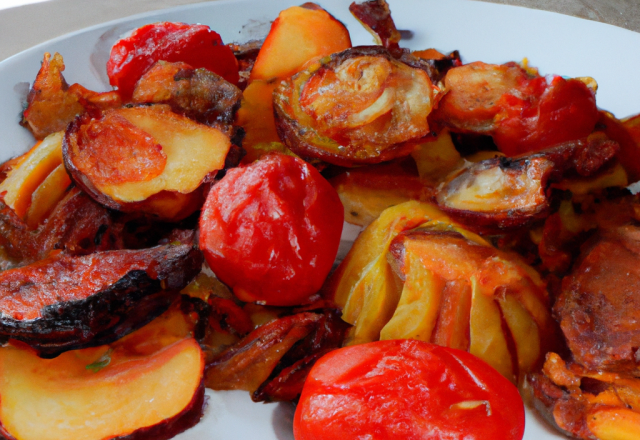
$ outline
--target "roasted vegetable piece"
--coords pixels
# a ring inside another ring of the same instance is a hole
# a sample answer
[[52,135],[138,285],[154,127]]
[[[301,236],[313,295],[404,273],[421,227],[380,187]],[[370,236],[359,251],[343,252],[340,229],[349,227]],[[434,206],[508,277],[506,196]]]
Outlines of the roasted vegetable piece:
[[541,373],[532,375],[530,382],[534,395],[536,408],[550,423],[569,436],[584,439],[634,439],[640,429],[640,380],[632,374],[621,374],[590,370],[573,362],[565,362],[557,353],[549,353]]
[[131,97],[136,83],[157,61],[184,62],[195,68],[204,68],[221,76],[233,84],[238,84],[238,65],[231,49],[223,44],[219,35],[207,26],[203,25],[192,25],[183,23],[161,22],[143,26],[137,29],[129,36],[120,40],[112,47],[109,61],[107,63],[107,72],[111,85],[117,88],[123,99],[127,100]]
[[353,48],[333,55],[314,64],[289,79],[281,81],[274,92],[274,108],[279,137],[293,152],[303,157],[345,166],[368,163],[377,163],[409,154],[414,148],[414,142],[430,134],[427,118],[435,102],[434,88],[428,74],[432,67],[425,61],[423,70],[420,59],[414,58],[411,66],[395,59],[386,49],[376,46]]
[[248,166],[229,170],[224,178],[213,187],[206,200],[200,220],[200,246],[209,265],[219,279],[230,286],[237,297],[244,301],[256,301],[269,305],[297,305],[310,303],[321,286],[333,263],[338,249],[343,223],[343,209],[337,193],[318,171],[300,159],[274,152]]
[[[542,281],[534,271],[516,258],[495,249],[479,237],[454,226],[436,225],[400,233],[391,243],[390,254],[392,265],[404,283],[398,304],[392,317],[380,332],[380,339],[399,339],[410,338],[447,345],[468,351],[486,361],[511,381],[519,381],[540,362],[554,335],[555,328],[548,310],[548,296]],[[512,359],[518,364],[512,366]]]
[[500,157],[469,164],[453,172],[445,178],[438,190],[436,200],[440,208],[453,218],[474,230],[486,233],[502,233],[506,230],[525,226],[548,215],[550,208],[548,189],[551,183],[572,175],[587,177],[593,175],[602,169],[615,156],[620,146],[599,133],[586,139],[566,143],[534,154],[511,158]]
[[[5,205],[12,209],[18,217],[24,220],[31,204],[33,194],[43,182],[62,162],[62,146],[63,132],[58,132],[47,136],[44,140],[39,142],[20,158],[20,163],[13,166],[0,185],[0,191]],[[60,188],[64,191],[69,184]],[[52,202],[56,202],[55,198]]]
[[270,80],[276,78],[284,78],[294,74],[303,68],[304,64],[310,60],[344,50],[351,47],[349,32],[344,25],[319,6],[313,3],[308,2],[300,6],[295,6],[282,10],[272,25],[270,31],[261,47],[251,72],[250,81],[259,80]]
[[640,230],[637,226],[630,225],[610,230],[601,231],[584,249],[569,276],[565,277],[562,284],[562,291],[555,305],[554,309],[570,349],[576,362],[592,370],[617,371],[637,370],[638,361],[637,348],[640,344],[640,274],[637,263],[640,253]]
[[52,58],[49,53],[45,53],[43,62],[34,82],[27,99],[27,107],[23,113],[22,125],[26,126],[33,134],[36,139],[42,139],[53,133],[61,131],[78,115],[85,111],[85,107],[106,108],[114,108],[121,104],[119,96],[111,92],[99,93],[90,91],[75,83],[70,87],[66,82],[62,74],[65,68],[62,56],[56,52]]
[[308,312],[281,318],[259,327],[244,338],[237,344],[224,351],[206,368],[206,386],[216,390],[225,390],[240,389],[254,392],[267,380],[283,357],[296,343],[310,334],[322,316]]
[[401,36],[394,23],[388,4],[385,0],[371,0],[360,3],[352,2],[348,9],[352,14],[376,39],[376,43],[386,48],[392,53],[400,51],[399,43]]
[[252,395],[253,401],[293,401],[298,399],[310,370],[320,357],[333,350],[341,347],[349,325],[342,320],[340,311],[333,309],[314,310],[315,313],[323,315],[316,323],[314,330],[306,337],[294,345],[282,358],[280,362],[273,371],[269,379],[260,386]]
[[421,182],[411,158],[387,163],[349,169],[329,180],[336,189],[344,207],[345,221],[362,226],[366,226],[376,219],[382,211],[392,206],[411,200],[430,200],[436,189]]
[[309,312],[302,312],[278,318],[260,326],[250,333],[237,343],[215,357],[207,369],[207,386],[214,389],[243,389],[253,393],[252,397],[254,401],[273,401],[297,399],[301,393],[307,374],[318,358],[341,345],[348,325],[341,320],[339,311],[326,309]]
[[115,219],[113,213],[76,188],[71,188],[57,204],[43,223],[34,229],[18,217],[13,210],[0,204],[0,243],[9,256],[16,260],[16,265],[25,265],[45,258],[52,252],[62,250],[71,255],[83,255],[97,251],[119,249],[123,248],[123,243],[121,235],[122,225],[119,221]]
[[[204,399],[203,375],[204,359],[198,343],[190,336],[191,326],[175,307],[156,320],[119,341],[109,345],[68,352],[50,360],[38,358],[31,350],[16,344],[0,348],[0,390],[2,397],[0,404],[0,431],[5,438],[24,440],[57,440],[64,438],[101,440],[114,438],[166,440],[197,423],[202,415]],[[38,415],[36,424],[33,419],[34,414]]]
[[564,142],[586,137],[594,130],[598,117],[594,92],[580,79],[566,79],[556,76],[549,79],[537,75],[533,76],[515,63],[496,65],[475,62],[448,70],[444,81],[447,92],[432,116],[432,120],[455,131],[480,133],[492,135],[495,143],[501,151],[510,156],[533,152]]
[[255,160],[263,154],[262,149],[252,148],[261,144],[280,141],[276,129],[273,111],[273,91],[279,79],[283,79],[298,72],[311,60],[347,49],[351,46],[349,34],[344,25],[314,3],[306,3],[300,7],[295,6],[282,11],[272,25],[270,31],[255,60],[237,117],[237,124],[243,127],[247,134],[242,145],[248,152],[246,163]]
[[182,114],[202,123],[220,128],[224,131],[230,131],[236,110],[239,106],[242,93],[236,86],[230,83],[220,76],[203,68],[195,69],[183,62],[170,63],[159,61],[143,75],[136,85],[132,99],[133,103],[158,103],[169,104],[174,112]]
[[127,250],[98,252],[89,255],[77,257],[58,254],[24,267],[0,272],[0,334],[25,342],[37,350],[41,356],[51,357],[67,350],[103,344],[117,339],[146,323],[166,310],[175,297],[177,291],[186,286],[201,269],[203,260],[201,252],[189,245],[164,245],[149,249],[134,251]]
[[418,341],[395,340],[377,342],[339,349],[321,358],[310,372],[294,417],[294,435],[297,440],[327,440],[353,438],[368,438],[374,440],[406,439],[411,440],[458,438],[485,440],[495,439],[520,440],[524,433],[524,406],[516,388],[488,365],[468,353]]
[[354,326],[349,335],[347,343],[352,344],[370,342],[378,339],[380,331],[392,316],[400,296],[400,289],[387,262],[386,255],[392,240],[402,231],[411,229],[429,222],[448,222],[446,215],[432,205],[415,201],[409,201],[387,209],[359,235],[350,251],[340,265],[323,286],[323,291],[326,297],[334,300],[337,305],[343,308],[343,319]]
[[145,212],[166,220],[181,220],[199,208],[202,202],[202,183],[211,178],[225,166],[225,160],[231,144],[228,136],[221,131],[172,112],[167,105],[128,107],[110,111],[93,117],[87,114],[75,121],[67,130],[63,145],[64,163],[73,180],[97,201],[110,208],[128,212]]

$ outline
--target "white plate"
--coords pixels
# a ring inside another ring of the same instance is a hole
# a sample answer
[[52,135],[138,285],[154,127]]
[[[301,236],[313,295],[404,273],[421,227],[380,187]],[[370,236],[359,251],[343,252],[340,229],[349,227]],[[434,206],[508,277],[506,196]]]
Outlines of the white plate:
[[[479,60],[495,63],[521,60],[525,57],[544,74],[556,73],[572,77],[592,76],[599,82],[598,105],[620,117],[640,113],[640,82],[637,78],[640,62],[640,34],[604,24],[536,10],[463,0],[390,0],[394,19],[399,28],[414,31],[413,39],[403,42],[403,46],[418,49],[434,47],[444,52],[459,49],[465,62]],[[34,79],[45,51],[62,53],[66,64],[65,77],[69,83],[79,82],[90,89],[101,91],[109,89],[104,67],[111,44],[123,33],[147,23],[165,20],[207,24],[220,33],[225,42],[246,41],[268,31],[268,24],[286,6],[303,3],[299,0],[241,0],[203,3],[139,15],[93,27],[46,42],[0,62],[0,130],[1,134],[0,160],[5,160],[26,150],[34,142],[30,134],[18,124],[23,101],[30,81]],[[230,440],[243,439],[266,440],[291,440],[292,407],[285,404],[254,404],[245,392],[208,392],[210,398],[205,417],[200,424],[175,438],[182,440]],[[316,0],[349,27],[354,45],[371,43],[372,39],[347,11],[350,0]],[[564,438],[546,427],[532,412],[528,410],[525,440],[538,440]]]

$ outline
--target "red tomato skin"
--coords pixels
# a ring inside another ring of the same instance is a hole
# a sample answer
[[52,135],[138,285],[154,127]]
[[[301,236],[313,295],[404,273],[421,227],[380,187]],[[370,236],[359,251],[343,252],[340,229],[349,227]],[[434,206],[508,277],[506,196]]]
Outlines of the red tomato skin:
[[113,46],[107,66],[107,73],[112,86],[117,87],[122,97],[127,99],[132,96],[135,85],[142,75],[159,60],[171,62],[184,62],[195,68],[205,68],[221,76],[233,84],[237,84],[239,79],[237,60],[230,48],[224,45],[219,34],[204,25],[191,25],[183,23],[161,22],[143,26],[134,31],[129,37],[121,39]]
[[[515,386],[487,364],[467,352],[412,340],[389,340],[348,347],[333,351],[319,360],[309,373],[294,418],[294,436],[296,440],[328,440],[365,438],[369,440],[433,440],[448,439],[481,440],[521,440],[524,434],[524,406]],[[489,401],[471,409],[461,409],[451,406],[463,401]]]
[[300,159],[282,154],[271,154],[247,166],[229,170],[224,178],[212,188],[204,205],[200,220],[200,246],[210,267],[222,282],[230,286],[240,300],[279,306],[301,305],[312,301],[312,297],[321,287],[334,262],[340,241],[344,217],[344,208],[335,190],[316,169]]
[[[586,137],[593,131],[598,120],[599,116],[594,93],[581,81],[574,79],[565,80],[561,77],[554,77],[541,94],[531,93],[534,97],[539,95],[539,100],[533,105],[516,105],[503,96],[506,117],[497,122],[493,135],[493,139],[499,150],[509,156],[515,156],[528,153],[532,153],[561,143]],[[535,78],[531,83],[543,78]]]

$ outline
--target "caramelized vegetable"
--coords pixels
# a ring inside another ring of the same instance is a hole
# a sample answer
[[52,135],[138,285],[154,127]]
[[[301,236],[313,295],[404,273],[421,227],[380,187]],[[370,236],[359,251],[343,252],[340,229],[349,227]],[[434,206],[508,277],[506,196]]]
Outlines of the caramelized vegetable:
[[0,334],[23,341],[35,348],[41,356],[54,356],[66,350],[99,345],[118,339],[166,310],[178,291],[189,283],[200,270],[203,261],[201,253],[189,245],[167,245],[133,252],[128,250],[99,252],[84,256],[75,257],[58,254],[24,267],[0,272]]
[[[381,331],[380,339],[395,339],[410,338],[439,343],[468,351],[486,361],[509,379],[522,378],[541,360],[547,339],[554,336],[554,327],[547,307],[549,297],[539,276],[516,258],[498,251],[477,236],[452,226],[438,225],[400,233],[392,242],[390,251],[395,269],[404,282],[398,305],[392,317]],[[512,366],[512,359],[518,364]]]
[[180,220],[194,212],[202,202],[201,184],[225,167],[225,159],[230,148],[230,138],[219,130],[196,122],[172,112],[164,105],[123,108],[106,112],[95,117],[87,115],[74,121],[65,134],[63,153],[65,164],[74,181],[97,201],[110,208],[128,212],[146,212],[167,220]]
[[279,136],[289,149],[300,156],[345,166],[368,163],[377,163],[408,154],[415,148],[413,142],[430,134],[427,118],[435,102],[434,89],[428,74],[430,67],[416,58],[411,66],[397,60],[384,48],[371,46],[354,48],[333,55],[314,64],[307,69],[280,83],[274,91],[274,108]]
[[76,188],[71,188],[47,216],[45,221],[34,229],[17,216],[13,210],[0,204],[0,243],[7,254],[19,265],[29,264],[47,257],[53,251],[62,250],[73,255],[81,255],[103,250],[121,249],[123,246],[122,233],[122,224],[114,218],[113,213],[97,203],[87,195]]
[[468,164],[446,177],[438,190],[436,198],[438,204],[447,214],[476,231],[498,234],[510,229],[522,227],[547,216],[551,207],[548,189],[551,183],[572,174],[587,177],[595,174],[614,157],[619,149],[618,144],[602,136],[595,135],[587,139],[567,143],[541,152],[512,159],[500,157]]
[[308,372],[320,357],[341,345],[348,325],[341,320],[338,312],[329,309],[310,312],[303,312],[279,318],[259,327],[236,344],[217,356],[207,369],[207,386],[216,389],[244,389],[252,392],[253,401],[295,400],[300,394]]
[[273,91],[279,81],[302,70],[309,61],[350,48],[351,43],[348,31],[340,22],[314,3],[306,3],[299,7],[295,6],[283,10],[272,24],[269,34],[260,48],[250,73],[247,86],[244,92],[241,106],[238,112],[237,123],[247,132],[242,146],[247,150],[246,164],[255,160],[263,154],[260,147],[263,143],[280,142],[276,129],[273,107]]
[[607,231],[603,231],[584,249],[578,262],[568,277],[563,280],[562,291],[554,307],[555,312],[575,361],[589,369],[611,371],[637,370],[637,348],[640,344],[640,326],[638,316],[640,297],[640,275],[637,262],[640,255],[640,228],[630,225]]
[[400,51],[399,44],[401,36],[394,23],[388,4],[385,0],[370,0],[359,3],[354,2],[349,6],[349,10],[354,16],[376,39],[376,43],[384,47],[393,53]]
[[640,381],[632,374],[609,373],[586,368],[574,362],[565,362],[557,353],[549,353],[541,373],[533,375],[530,380],[534,395],[536,407],[549,422],[568,436],[585,439],[634,439],[640,427]]
[[195,69],[183,62],[171,63],[159,61],[144,74],[136,84],[132,99],[133,103],[150,103],[169,104],[174,112],[179,113],[205,124],[217,127],[230,133],[231,125],[243,93],[234,85],[230,83],[220,76],[203,68]]
[[270,31],[261,48],[251,72],[250,81],[261,80],[270,80],[276,78],[285,78],[294,74],[302,69],[305,63],[310,60],[344,50],[351,47],[349,32],[344,25],[319,6],[313,3],[308,2],[300,6],[294,6],[281,11],[276,20],[272,23]]
[[411,200],[426,200],[430,199],[434,191],[432,187],[425,185],[420,179],[408,160],[404,160],[350,169],[329,180],[338,193],[344,207],[345,221],[361,226],[366,226],[376,219],[382,211],[392,206]]
[[101,108],[115,108],[121,104],[119,96],[114,92],[97,93],[88,90],[78,84],[74,84],[70,87],[66,82],[62,74],[65,68],[62,56],[56,52],[52,58],[49,53],[45,53],[44,60],[31,89],[27,99],[27,107],[24,112],[22,124],[26,126],[33,134],[36,139],[42,139],[53,133],[61,131],[78,115],[84,113],[86,107]]
[[489,134],[501,151],[510,156],[538,151],[560,143],[585,137],[594,130],[598,117],[594,92],[579,79],[566,79],[556,76],[550,79],[536,75],[531,75],[517,64],[492,65],[480,62],[475,62],[449,70],[444,81],[447,92],[433,116],[433,120],[455,131]]
[[185,62],[196,68],[204,68],[221,76],[233,84],[238,83],[238,65],[231,49],[223,44],[219,34],[204,25],[166,22],[159,22],[140,27],[127,37],[120,40],[112,47],[107,67],[110,84],[117,88],[123,99],[128,100],[131,96],[134,90],[136,82],[158,61],[178,62]]
[[[0,405],[0,431],[5,438],[25,440],[57,440],[63,438],[78,438],[98,440],[109,438],[120,438],[166,440],[197,423],[202,415],[204,400],[204,388],[202,384],[204,361],[200,348],[195,340],[190,337],[191,326],[177,309],[173,309],[146,326],[113,344],[68,352],[52,360],[38,358],[32,351],[18,345],[10,345],[0,349],[0,391],[2,398]],[[33,423],[33,414],[37,414],[37,423]]]

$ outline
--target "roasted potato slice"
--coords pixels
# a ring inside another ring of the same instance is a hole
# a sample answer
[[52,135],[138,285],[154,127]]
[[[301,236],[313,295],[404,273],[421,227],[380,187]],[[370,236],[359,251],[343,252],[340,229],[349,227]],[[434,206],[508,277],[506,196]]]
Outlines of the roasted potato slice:
[[165,245],[143,250],[127,250],[98,252],[84,256],[76,257],[58,254],[24,267],[0,272],[0,334],[25,342],[34,348],[41,356],[51,357],[67,350],[99,345],[113,341],[146,323],[166,310],[179,290],[186,286],[200,271],[203,261],[202,253],[190,245]]
[[[43,359],[36,356],[32,350],[16,345],[9,345],[0,349],[0,391],[2,398],[0,405],[0,432],[7,438],[26,440],[57,440],[63,438],[78,438],[100,440],[108,438],[168,439],[197,423],[202,415],[204,400],[203,372],[205,359],[198,344],[191,336],[191,326],[177,308],[171,308],[168,312],[141,329],[110,345],[67,352],[54,359]],[[33,423],[33,413],[38,415],[37,423]]]
[[122,108],[105,112],[93,117],[88,114],[75,120],[66,132],[63,147],[64,163],[73,180],[97,201],[110,208],[128,212],[145,212],[166,220],[179,220],[188,216],[198,208],[202,201],[201,184],[225,167],[225,160],[231,144],[229,138],[221,131],[172,112],[167,105],[156,105]]

